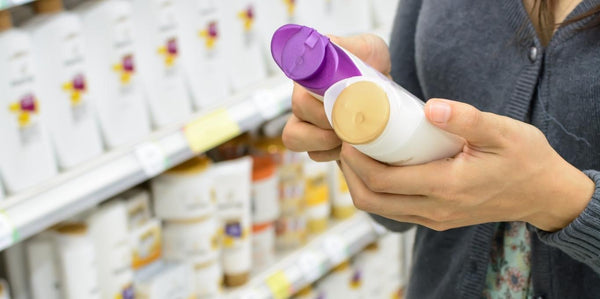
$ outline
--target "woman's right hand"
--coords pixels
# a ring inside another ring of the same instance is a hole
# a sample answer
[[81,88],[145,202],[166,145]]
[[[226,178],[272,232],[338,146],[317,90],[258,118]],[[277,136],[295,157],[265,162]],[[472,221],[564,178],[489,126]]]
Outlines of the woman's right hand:
[[[288,149],[298,152],[306,151],[313,160],[320,162],[338,160],[342,142],[335,133],[326,117],[323,103],[308,93],[302,86],[295,83],[292,96],[292,108],[293,114],[288,121],[284,129],[282,138],[285,145]],[[391,65],[388,47],[382,39],[372,34],[363,34],[345,38],[330,36],[331,40],[352,53],[374,68],[387,75],[391,69]]]

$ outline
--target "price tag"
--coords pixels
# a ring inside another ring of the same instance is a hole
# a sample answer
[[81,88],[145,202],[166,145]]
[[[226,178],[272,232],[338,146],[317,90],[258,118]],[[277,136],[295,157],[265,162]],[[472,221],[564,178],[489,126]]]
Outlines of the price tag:
[[344,241],[341,237],[333,235],[335,236],[330,236],[325,239],[322,244],[324,252],[326,253],[332,264],[336,265],[346,260],[348,256],[347,251],[347,247]]
[[152,177],[157,175],[163,172],[166,168],[167,164],[165,155],[161,147],[157,143],[153,142],[146,142],[136,147],[134,151],[136,156],[140,163],[145,173],[148,177]]
[[222,108],[217,110],[194,121],[185,126],[184,133],[191,150],[195,153],[203,152],[216,146],[240,134],[240,129],[238,125],[230,116],[226,109]]
[[267,90],[259,90],[254,94],[253,99],[256,106],[263,119],[268,120],[273,118],[280,114],[282,110],[280,106],[279,99],[271,92]]
[[18,235],[12,223],[9,219],[5,212],[0,211],[0,249],[6,248],[10,246],[16,242],[18,238]]
[[290,290],[291,284],[283,271],[278,271],[270,276],[266,279],[266,283],[275,299],[283,299],[288,298],[291,294]]
[[298,259],[297,264],[298,267],[302,273],[306,281],[312,282],[320,278],[323,273],[323,266],[322,261],[316,253],[308,251],[300,255]]

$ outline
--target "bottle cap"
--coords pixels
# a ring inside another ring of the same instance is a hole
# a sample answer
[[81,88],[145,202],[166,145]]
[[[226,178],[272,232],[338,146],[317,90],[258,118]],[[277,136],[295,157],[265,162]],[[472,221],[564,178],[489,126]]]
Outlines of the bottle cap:
[[295,81],[316,94],[323,95],[326,89],[340,80],[361,74],[352,61],[344,51],[333,44],[328,38],[310,27],[292,24],[281,26],[274,34],[271,43],[271,49],[272,55],[275,61],[285,74],[286,76]]
[[371,142],[380,136],[386,127],[389,119],[390,109],[388,98],[384,90],[375,83],[367,81],[360,81],[351,84],[342,91],[338,96],[332,110],[332,117],[333,127],[337,135],[344,141],[351,144],[363,144]]
[[7,10],[0,10],[0,32],[5,31],[12,28],[12,18],[10,12]]
[[63,5],[62,0],[37,0],[37,1],[33,3],[34,9],[37,13],[51,13],[58,12],[63,10]]

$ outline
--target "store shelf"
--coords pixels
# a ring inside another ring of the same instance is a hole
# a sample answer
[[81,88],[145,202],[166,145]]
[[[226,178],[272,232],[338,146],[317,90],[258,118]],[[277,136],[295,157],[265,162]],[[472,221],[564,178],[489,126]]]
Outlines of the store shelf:
[[291,96],[292,82],[282,77],[274,77],[247,90],[237,93],[215,106],[199,111],[186,121],[158,130],[143,140],[111,151],[81,166],[63,173],[49,181],[24,192],[10,197],[0,203],[0,251],[57,223],[75,215],[105,200],[158,174],[171,167],[236,136],[243,132],[255,127],[259,124],[288,110],[291,106]]
[[0,0],[0,10],[8,9],[13,7],[16,6],[22,5],[28,3],[36,1],[34,0]]
[[231,299],[276,299],[287,298],[314,282],[326,274],[333,268],[358,253],[364,248],[386,232],[385,228],[375,223],[366,213],[360,212],[351,218],[334,224],[329,230],[313,239],[306,245],[281,257],[274,265],[263,271],[254,275],[250,282],[243,287],[231,290],[227,293],[226,298]]

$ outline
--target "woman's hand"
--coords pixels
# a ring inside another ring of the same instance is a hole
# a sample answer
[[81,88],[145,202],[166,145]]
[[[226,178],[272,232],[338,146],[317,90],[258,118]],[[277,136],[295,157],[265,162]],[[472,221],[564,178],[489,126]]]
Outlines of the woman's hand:
[[[283,132],[283,142],[287,148],[297,152],[307,151],[311,158],[316,161],[327,161],[339,159],[339,154],[341,146],[341,141],[335,134],[326,117],[323,103],[309,94],[302,86],[295,84],[292,97],[292,108],[293,114],[288,121]],[[347,38],[330,37],[334,43],[341,46],[355,55],[374,68],[385,74],[389,73],[391,66],[388,48],[384,41],[375,35],[365,34]]]
[[594,191],[594,182],[559,156],[548,143],[543,133],[531,125],[498,115],[482,112],[467,104],[446,100],[432,99],[425,105],[425,113],[431,123],[442,129],[463,137],[468,141],[462,152],[455,157],[414,166],[389,166],[378,162],[359,152],[350,145],[344,143],[341,152],[341,165],[350,189],[355,205],[360,209],[402,222],[416,223],[437,230],[443,230],[481,223],[507,221],[525,221],[543,230],[554,231],[563,228],[571,222],[585,209]]

